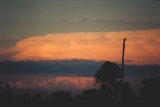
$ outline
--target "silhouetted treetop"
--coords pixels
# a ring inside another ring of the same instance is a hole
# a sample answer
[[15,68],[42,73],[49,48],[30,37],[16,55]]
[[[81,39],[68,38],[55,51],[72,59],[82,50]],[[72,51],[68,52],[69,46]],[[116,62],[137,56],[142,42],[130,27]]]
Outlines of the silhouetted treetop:
[[12,89],[8,83],[6,84],[5,84],[2,91],[3,91],[3,96],[6,97],[11,97],[12,95]]
[[143,83],[143,88],[141,88],[141,92],[144,96],[149,98],[153,98],[157,96],[158,97],[160,97],[160,77],[155,77],[153,78],[144,78]]
[[143,102],[144,106],[147,107],[160,107],[160,77],[153,77],[151,78],[144,78],[143,82],[143,86],[144,87],[140,88],[141,95],[142,93]]
[[106,63],[105,61],[95,75],[96,82],[99,82],[103,84],[103,85],[107,85],[110,84],[110,85],[114,83],[116,79],[120,78],[122,75],[121,70],[117,64],[115,63],[109,62],[111,61],[106,61]]

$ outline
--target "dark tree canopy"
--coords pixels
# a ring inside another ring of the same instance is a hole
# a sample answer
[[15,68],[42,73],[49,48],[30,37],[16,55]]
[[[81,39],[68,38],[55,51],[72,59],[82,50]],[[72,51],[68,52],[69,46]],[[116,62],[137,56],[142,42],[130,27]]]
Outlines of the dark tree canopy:
[[105,61],[95,75],[96,82],[99,82],[103,84],[103,85],[112,84],[116,81],[116,79],[120,78],[122,75],[121,69],[119,67],[116,63],[113,63],[109,61],[106,61],[106,63]]
[[144,97],[149,101],[153,100],[153,98],[155,102],[157,98],[158,101],[160,97],[160,77],[155,77],[153,78],[144,78],[143,83],[143,88],[140,89],[141,92]]

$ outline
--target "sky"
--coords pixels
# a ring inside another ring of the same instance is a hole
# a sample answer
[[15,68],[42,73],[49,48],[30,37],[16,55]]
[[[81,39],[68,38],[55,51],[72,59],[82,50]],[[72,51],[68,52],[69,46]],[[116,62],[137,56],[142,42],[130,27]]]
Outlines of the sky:
[[118,62],[121,60],[121,55],[122,41],[125,36],[127,38],[126,57],[126,63],[139,64],[160,64],[160,11],[160,1],[156,0],[88,0],[23,0],[0,0],[0,61],[5,61],[12,60],[10,61],[33,60],[48,60],[81,59],[94,60],[98,61],[103,60],[108,60]]

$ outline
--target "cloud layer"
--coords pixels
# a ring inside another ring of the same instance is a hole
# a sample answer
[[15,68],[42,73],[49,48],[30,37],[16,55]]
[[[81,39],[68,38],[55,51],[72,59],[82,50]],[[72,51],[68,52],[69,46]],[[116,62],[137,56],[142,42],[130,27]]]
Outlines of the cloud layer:
[[126,57],[126,62],[128,63],[143,64],[160,64],[159,56],[160,52],[160,29],[156,29],[158,30],[145,30],[133,31],[111,32],[91,32],[65,33],[49,34],[37,36],[30,37],[17,42],[15,46],[11,47],[0,52],[0,56],[5,60],[5,59],[10,60],[44,60],[52,60],[59,59],[57,60],[68,59],[81,59],[102,60],[109,60],[119,62],[121,59],[122,41],[125,36],[127,38]]

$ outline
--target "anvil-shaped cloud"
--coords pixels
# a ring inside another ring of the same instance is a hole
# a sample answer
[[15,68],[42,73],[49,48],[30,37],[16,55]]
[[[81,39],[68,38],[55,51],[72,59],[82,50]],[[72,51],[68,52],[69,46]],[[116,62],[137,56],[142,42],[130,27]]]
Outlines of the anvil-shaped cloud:
[[22,60],[52,60],[73,59],[84,59],[99,60],[103,60],[120,61],[121,59],[122,41],[125,36],[127,38],[126,57],[127,61],[128,59],[128,63],[141,64],[160,64],[160,59],[159,61],[160,55],[160,29],[155,29],[153,30],[145,30],[133,31],[111,32],[89,32],[67,33],[61,33],[49,34],[37,36],[30,37],[17,42],[15,46],[5,49],[4,49],[0,52],[0,56],[4,59],[17,61]]

